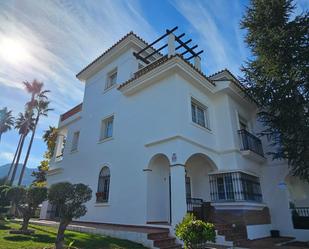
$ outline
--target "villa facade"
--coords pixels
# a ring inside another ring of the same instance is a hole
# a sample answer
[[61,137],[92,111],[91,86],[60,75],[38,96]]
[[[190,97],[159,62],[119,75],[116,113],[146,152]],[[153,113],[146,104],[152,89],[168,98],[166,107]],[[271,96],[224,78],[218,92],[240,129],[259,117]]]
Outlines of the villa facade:
[[[299,229],[295,223],[295,216],[301,222],[309,218],[309,185],[290,175],[285,161],[273,161],[266,153],[272,149],[266,139],[260,139],[255,135],[262,129],[256,118],[257,109],[254,103],[244,95],[243,88],[235,76],[226,69],[207,77],[201,70],[201,57],[197,54],[187,61],[177,50],[177,39],[172,31],[167,36],[167,55],[163,55],[132,32],[124,37],[80,72],[76,77],[86,84],[82,103],[60,116],[57,144],[47,177],[48,185],[63,181],[88,184],[93,191],[93,197],[87,204],[88,213],[79,221],[142,226],[159,226],[171,228],[169,232],[173,233],[173,228],[184,216],[187,212],[192,212],[198,217],[220,225],[225,224],[243,228],[248,240],[270,236],[270,230],[279,230],[281,235],[295,237],[300,240],[309,240],[309,227]],[[45,202],[41,212],[41,218],[49,219],[54,217],[56,208]]]

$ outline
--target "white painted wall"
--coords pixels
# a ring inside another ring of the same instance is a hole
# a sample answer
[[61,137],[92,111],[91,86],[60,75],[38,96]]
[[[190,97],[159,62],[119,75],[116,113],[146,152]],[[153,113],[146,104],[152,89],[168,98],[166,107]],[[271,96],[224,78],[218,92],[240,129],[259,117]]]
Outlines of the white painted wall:
[[[168,217],[166,205],[162,210],[160,198],[167,200],[166,190],[168,170],[162,169],[151,172],[156,174],[156,178],[149,178],[149,171],[143,171],[149,167],[150,159],[157,154],[164,154],[174,166],[171,170],[171,195],[172,225],[181,220],[186,211],[185,195],[184,166],[191,155],[201,153],[205,155],[218,171],[239,169],[249,171],[261,177],[264,199],[271,210],[273,228],[282,230],[282,234],[288,235],[292,232],[291,223],[287,206],[288,202],[286,192],[277,188],[277,184],[283,177],[276,167],[266,167],[267,160],[264,165],[255,161],[243,157],[239,150],[238,126],[237,113],[249,120],[253,133],[255,129],[255,112],[250,104],[231,95],[228,91],[212,92],[203,88],[199,88],[173,71],[141,91],[129,96],[124,95],[114,87],[108,91],[104,90],[107,73],[117,67],[118,73],[118,83],[122,83],[131,78],[137,67],[137,60],[132,56],[133,49],[129,49],[101,70],[86,81],[82,112],[61,123],[67,131],[67,142],[62,162],[51,162],[51,168],[61,168],[60,173],[48,176],[48,185],[61,181],[82,182],[89,185],[93,191],[93,197],[87,204],[88,213],[80,220],[113,223],[143,225],[150,219],[157,217],[164,219]],[[105,204],[97,204],[95,198],[99,173],[103,166],[108,166],[111,172],[109,202]],[[191,121],[191,101],[192,97],[208,107],[210,124],[210,131],[198,126]],[[105,141],[99,141],[101,120],[110,115],[114,115],[113,137]],[[208,186],[203,184],[193,186],[193,191],[202,198],[209,199]],[[159,201],[150,209],[148,187],[154,185],[155,180],[159,186],[153,194]],[[80,131],[78,151],[74,153],[70,152],[72,137],[75,131]],[[207,167],[199,166],[200,171],[206,170],[201,175],[195,175],[200,181],[203,177],[207,183]],[[174,152],[177,158],[173,163],[172,156]],[[159,191],[163,192],[162,196],[158,195]],[[74,120],[77,115],[81,117]]]

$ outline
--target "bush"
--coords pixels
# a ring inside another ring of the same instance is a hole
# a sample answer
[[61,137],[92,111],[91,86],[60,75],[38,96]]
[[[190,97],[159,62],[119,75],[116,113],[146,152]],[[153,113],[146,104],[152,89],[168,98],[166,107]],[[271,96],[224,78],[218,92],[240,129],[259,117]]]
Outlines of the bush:
[[175,233],[178,238],[183,241],[186,249],[188,249],[199,248],[199,244],[200,245],[207,242],[208,241],[215,242],[216,235],[214,225],[210,223],[207,223],[201,220],[197,220],[194,216],[193,214],[187,214],[180,223],[176,225],[175,229]]

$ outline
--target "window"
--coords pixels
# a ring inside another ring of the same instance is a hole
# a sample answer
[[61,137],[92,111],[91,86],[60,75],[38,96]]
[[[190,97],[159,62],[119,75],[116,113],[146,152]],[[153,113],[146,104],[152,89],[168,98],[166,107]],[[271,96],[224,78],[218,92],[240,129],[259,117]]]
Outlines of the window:
[[73,135],[72,144],[71,151],[74,152],[72,151],[77,151],[78,147],[79,136],[80,132],[78,131],[79,132],[75,132]]
[[109,73],[108,72],[107,80],[106,84],[105,89],[108,89],[117,83],[117,69],[114,70]]
[[62,160],[64,152],[66,141],[66,136],[62,134],[59,134],[58,137],[58,142],[56,152],[56,160]]
[[205,128],[209,129],[209,125],[208,116],[207,107],[192,99],[191,102],[192,121],[193,122]]
[[109,194],[110,176],[110,172],[109,168],[105,166],[106,167],[103,167],[99,175],[98,188],[98,190],[96,194],[96,201],[99,202],[108,202]]
[[103,120],[101,125],[101,129],[100,140],[101,140],[112,137],[113,135],[113,126],[114,116],[110,116],[112,117],[109,117]]
[[260,185],[259,178],[242,172],[231,172],[229,173],[214,174],[209,176],[210,182],[210,192],[212,201],[249,201],[260,202],[262,201],[262,197]]

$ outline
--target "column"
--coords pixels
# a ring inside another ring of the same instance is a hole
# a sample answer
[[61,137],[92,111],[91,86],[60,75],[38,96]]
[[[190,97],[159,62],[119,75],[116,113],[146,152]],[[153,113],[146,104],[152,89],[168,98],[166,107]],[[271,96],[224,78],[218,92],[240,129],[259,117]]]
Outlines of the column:
[[187,212],[186,196],[185,183],[185,166],[181,164],[173,164],[175,165],[171,165],[171,207],[172,221],[172,225],[174,226],[181,221],[186,214]]
[[168,36],[168,57],[170,57],[175,54],[175,37],[173,33],[170,33]]
[[201,58],[199,56],[195,56],[197,57],[194,57],[194,64],[195,68],[198,68],[196,69],[201,70]]

